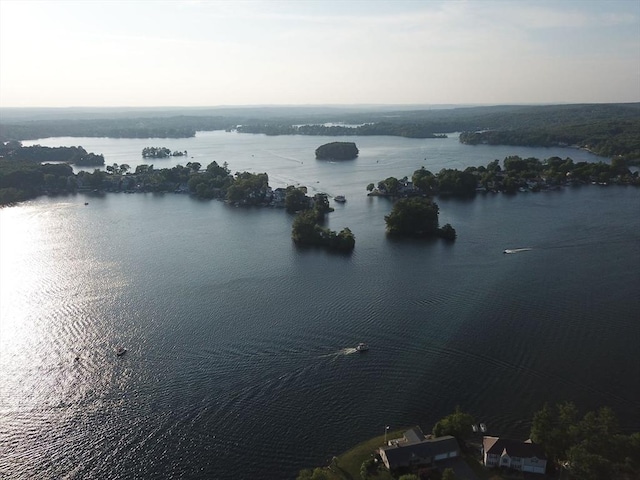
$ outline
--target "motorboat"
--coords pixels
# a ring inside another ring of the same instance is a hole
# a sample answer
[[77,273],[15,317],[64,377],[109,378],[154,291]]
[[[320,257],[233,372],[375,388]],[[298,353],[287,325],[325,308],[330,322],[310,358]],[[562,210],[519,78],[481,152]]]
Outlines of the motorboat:
[[118,347],[116,350],[116,355],[119,356],[119,357],[124,355],[127,351],[127,349],[123,347]]
[[345,203],[346,201],[346,199],[344,195],[337,195],[334,197],[334,201],[340,203]]
[[369,346],[365,343],[359,343],[356,347],[356,351],[360,352],[364,352],[368,350],[369,350]]

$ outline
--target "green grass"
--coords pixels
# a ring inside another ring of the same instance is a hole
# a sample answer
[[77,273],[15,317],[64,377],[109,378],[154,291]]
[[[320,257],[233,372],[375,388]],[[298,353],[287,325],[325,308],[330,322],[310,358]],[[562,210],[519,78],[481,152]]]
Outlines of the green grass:
[[[360,471],[363,462],[371,458],[379,447],[384,446],[385,435],[380,436],[370,439],[358,445],[352,449],[338,456],[331,466],[323,469],[327,474],[329,480],[361,480]],[[375,471],[371,471],[368,478],[376,480],[393,480],[392,476],[384,466]],[[387,439],[400,438],[407,429],[404,429],[387,432]]]

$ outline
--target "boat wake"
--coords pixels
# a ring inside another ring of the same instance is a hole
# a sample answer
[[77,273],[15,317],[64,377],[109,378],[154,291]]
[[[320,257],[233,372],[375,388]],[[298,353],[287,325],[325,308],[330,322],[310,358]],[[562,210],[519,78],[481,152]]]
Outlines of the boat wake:
[[517,248],[515,249],[505,249],[503,253],[506,254],[513,254],[534,250],[531,248]]
[[349,355],[356,353],[357,353],[357,349],[354,347],[349,347],[338,350],[337,352],[335,352],[323,355],[320,356],[323,357],[332,357],[334,360],[342,356]]

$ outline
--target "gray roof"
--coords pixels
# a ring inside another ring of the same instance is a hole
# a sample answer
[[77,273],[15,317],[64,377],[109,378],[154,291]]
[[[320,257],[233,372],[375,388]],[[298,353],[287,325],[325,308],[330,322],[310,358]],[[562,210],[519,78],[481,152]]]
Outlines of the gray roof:
[[506,450],[506,454],[510,457],[529,458],[534,457],[541,460],[546,460],[546,456],[541,446],[533,443],[503,438],[487,436],[483,438],[483,446],[486,454],[502,455]]
[[392,469],[413,463],[430,462],[437,455],[459,450],[459,446],[456,440],[453,436],[445,436],[432,439],[426,439],[418,443],[402,444],[380,448],[385,454],[389,463],[389,467]]
[[403,435],[407,442],[411,444],[414,443],[418,443],[424,441],[425,437],[420,427],[416,426],[406,431]]

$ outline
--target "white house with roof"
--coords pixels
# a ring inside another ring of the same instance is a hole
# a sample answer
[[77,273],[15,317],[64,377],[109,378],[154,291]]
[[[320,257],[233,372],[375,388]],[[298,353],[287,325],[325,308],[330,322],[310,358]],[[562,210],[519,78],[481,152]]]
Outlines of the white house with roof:
[[489,436],[483,436],[483,462],[486,467],[504,467],[526,472],[544,474],[546,470],[547,463],[547,459],[541,446],[533,443],[529,439],[525,442],[521,441]]

